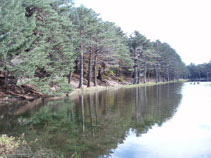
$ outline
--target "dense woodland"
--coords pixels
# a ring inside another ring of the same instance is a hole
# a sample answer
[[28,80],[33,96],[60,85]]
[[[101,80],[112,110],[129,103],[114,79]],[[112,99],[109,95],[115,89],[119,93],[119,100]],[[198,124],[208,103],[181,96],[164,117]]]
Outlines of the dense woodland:
[[189,72],[185,65],[177,53],[169,44],[158,41],[151,41],[144,36],[140,32],[136,31],[128,37],[120,28],[111,22],[103,21],[96,12],[83,6],[75,7],[73,3],[68,0],[0,0],[0,59],[1,85],[7,88],[13,84],[20,86],[26,84],[35,85],[42,93],[51,95],[60,93],[69,92],[71,89],[70,83],[74,74],[79,76],[78,87],[81,88],[85,85],[89,87],[92,85],[97,86],[99,82],[106,81],[106,79],[115,79],[124,83],[124,77],[129,78],[132,84],[137,84],[141,82],[147,82],[152,78],[155,82],[168,81],[183,78],[188,76]]
[[189,78],[193,80],[195,80],[200,79],[206,81],[204,80],[210,81],[211,79],[211,60],[209,63],[199,64],[198,65],[192,64],[188,65],[187,67],[190,73],[190,74]]

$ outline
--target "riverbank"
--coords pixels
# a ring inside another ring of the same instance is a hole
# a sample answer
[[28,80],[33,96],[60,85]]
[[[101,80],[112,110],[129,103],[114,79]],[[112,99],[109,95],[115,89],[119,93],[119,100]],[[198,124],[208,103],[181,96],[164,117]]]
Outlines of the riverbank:
[[[73,80],[72,85],[74,88],[72,92],[68,94],[65,94],[61,96],[50,96],[42,95],[36,91],[34,91],[33,95],[28,95],[30,94],[25,95],[21,95],[17,93],[13,92],[14,96],[12,96],[10,92],[9,94],[1,92],[3,94],[0,98],[0,105],[2,104],[14,102],[23,100],[27,100],[32,101],[36,100],[40,98],[45,98],[48,100],[58,100],[64,98],[68,96],[72,99],[73,99],[79,95],[81,94],[85,94],[97,92],[105,90],[111,90],[123,88],[131,88],[138,87],[151,86],[165,84],[176,82],[185,82],[188,80],[174,80],[176,81],[162,82],[157,82],[159,83],[153,82],[149,82],[137,84],[131,84],[130,82],[126,82],[122,83],[113,81],[108,81],[106,82],[110,84],[101,84],[95,87],[94,86],[90,87],[85,87],[85,84],[83,88],[78,88],[75,86],[76,84]],[[32,92],[32,89],[30,89],[30,92]]]
[[[37,138],[37,144],[33,145],[33,150],[40,153],[40,151],[35,146],[42,147],[42,149],[50,149],[56,153],[64,154],[66,150],[71,152],[67,155],[73,155],[75,146],[78,146],[77,151],[86,152],[88,147],[88,151],[96,152],[96,144],[104,149],[107,142],[114,142],[114,133],[118,130],[119,134],[115,134],[115,139],[117,144],[125,132],[132,127],[139,129],[139,132],[143,131],[145,133],[155,124],[164,122],[174,114],[180,102],[181,94],[177,92],[183,87],[183,84],[174,83],[156,86],[152,86],[156,83],[149,83],[146,89],[143,84],[141,84],[142,88],[137,88],[132,85],[127,88],[124,88],[116,90],[116,87],[107,87],[108,90],[99,92],[102,87],[98,89],[94,88],[84,88],[84,93],[89,92],[91,93],[80,98],[78,94],[73,102],[68,98],[70,97],[55,101],[48,98],[44,100],[40,99],[27,104],[11,105],[10,112],[2,110],[2,127],[8,128],[6,127],[10,119],[13,124],[8,129],[8,136],[11,136],[11,132],[16,136],[20,136],[24,132],[27,140],[30,142]],[[101,140],[101,136],[106,136],[105,140]],[[81,148],[81,144],[85,146],[85,148]],[[94,133],[95,137],[90,137]],[[188,86],[192,84],[184,84]],[[15,134],[14,134],[13,129],[15,129]],[[51,145],[53,141],[54,146]],[[108,147],[114,148],[109,145]],[[95,93],[95,89],[98,93]]]
[[120,84],[116,83],[115,85],[105,86],[88,87],[84,87],[80,89],[78,88],[76,88],[68,95],[72,98],[81,94],[84,94],[97,92],[105,90],[111,90],[123,88],[128,88],[141,87],[150,86],[166,84],[177,82],[187,82],[187,80],[181,79],[179,80],[172,81],[166,82],[157,82],[159,83],[153,82],[149,82],[137,84]]

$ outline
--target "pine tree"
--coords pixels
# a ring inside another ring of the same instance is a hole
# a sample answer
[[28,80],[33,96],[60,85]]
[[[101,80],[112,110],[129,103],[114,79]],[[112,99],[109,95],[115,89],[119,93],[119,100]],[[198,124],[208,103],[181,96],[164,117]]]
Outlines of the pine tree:
[[[1,36],[0,43],[0,70],[4,70],[7,75],[9,71],[11,72],[15,72],[19,69],[15,66],[22,61],[18,57],[19,55],[25,51],[30,47],[30,45],[36,37],[33,36],[33,31],[35,27],[34,18],[35,17],[27,18],[25,15],[25,8],[21,5],[23,4],[23,0],[16,1],[14,0],[4,0],[0,1],[0,36]],[[6,80],[5,80],[6,88],[8,84]],[[5,79],[8,77],[6,76],[5,75]]]
[[97,26],[100,19],[98,19],[98,15],[91,9],[86,8],[83,6],[80,7],[72,9],[71,14],[70,16],[75,28],[78,32],[78,37],[77,39],[78,43],[78,47],[80,59],[80,75],[79,88],[82,88],[83,86],[84,72],[84,54],[86,53],[90,54],[89,61],[90,66],[89,67],[89,83],[90,85],[91,73],[91,63],[93,47],[93,38],[96,34],[96,32],[95,30]]
[[147,50],[148,48],[149,50],[150,45],[150,41],[144,36],[137,31],[135,31],[130,37],[129,41],[129,45],[131,52],[132,58],[134,61],[134,79],[133,84],[139,84],[140,82],[140,78],[141,68],[143,52]]
[[70,68],[73,64],[74,58],[74,54],[73,39],[72,34],[74,34],[72,29],[72,25],[69,19],[68,14],[63,11],[70,7],[66,5],[63,5],[57,1],[53,0],[44,1],[40,0],[34,1],[26,0],[23,5],[26,11],[26,17],[29,18],[34,17],[36,26],[33,30],[34,36],[37,37],[30,46],[27,50],[18,56],[22,61],[17,67],[19,67],[19,76],[25,79],[19,84],[29,83],[37,85],[43,93],[50,94],[58,93],[63,92],[67,92],[71,89],[68,85],[67,77],[69,74]]

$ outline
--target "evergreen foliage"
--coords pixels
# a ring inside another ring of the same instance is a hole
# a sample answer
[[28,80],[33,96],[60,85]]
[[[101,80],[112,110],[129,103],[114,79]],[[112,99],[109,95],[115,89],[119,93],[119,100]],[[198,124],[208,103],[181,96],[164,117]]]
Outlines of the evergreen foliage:
[[17,56],[18,56],[27,50],[30,46],[30,45],[35,38],[33,35],[33,31],[35,27],[34,18],[35,20],[34,16],[28,19],[25,15],[25,9],[26,8],[22,7],[23,1],[23,0],[18,1],[12,0],[3,0],[1,1],[0,2],[0,20],[1,18],[0,25],[0,59],[1,63],[0,66],[0,70],[7,69],[10,71],[16,71],[16,64],[20,62],[20,61]]
[[189,65],[187,67],[190,73],[188,77],[188,78],[193,80],[197,80],[201,79],[209,81],[211,80],[211,60],[210,62],[202,64],[200,64],[196,65],[192,63]]
[[[152,42],[136,30],[130,37],[127,37],[121,29],[113,23],[103,21],[96,12],[83,6],[78,7],[74,7],[72,1],[66,0],[21,0],[17,1],[13,0],[0,0],[0,71],[5,72],[5,85],[8,86],[8,73],[12,74],[17,81],[17,85],[32,84],[39,88],[42,93],[50,95],[67,93],[71,90],[70,83],[73,72],[80,73],[80,78],[79,87],[82,88],[86,77],[88,82],[87,87],[91,86],[91,81],[97,87],[97,80],[104,80],[102,75],[106,73],[105,69],[116,72],[116,78],[124,74],[129,77],[133,70],[133,83],[136,84],[142,81],[147,82],[146,78],[154,77],[156,82],[174,80],[188,75],[188,71],[177,52],[167,44],[159,41]],[[80,62],[80,70],[78,68]]]

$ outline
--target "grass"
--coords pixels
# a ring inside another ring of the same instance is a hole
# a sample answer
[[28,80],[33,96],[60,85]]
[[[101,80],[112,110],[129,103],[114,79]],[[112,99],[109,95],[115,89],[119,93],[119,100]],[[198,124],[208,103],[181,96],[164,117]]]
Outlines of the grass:
[[180,79],[180,80],[171,81],[167,82],[161,82],[155,83],[157,82],[151,82],[143,83],[132,85],[122,85],[121,88],[129,88],[142,87],[149,86],[160,85],[172,83],[174,83],[178,82],[176,83],[181,82],[186,82],[187,80]]

